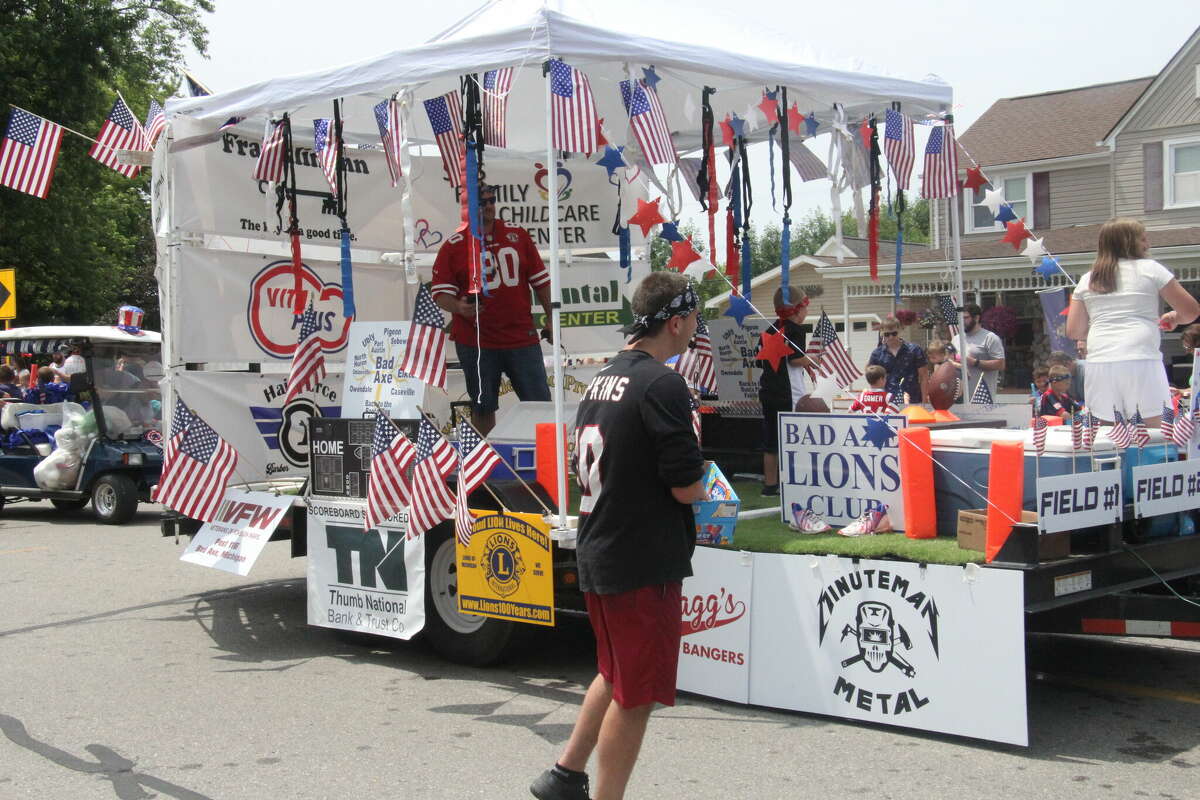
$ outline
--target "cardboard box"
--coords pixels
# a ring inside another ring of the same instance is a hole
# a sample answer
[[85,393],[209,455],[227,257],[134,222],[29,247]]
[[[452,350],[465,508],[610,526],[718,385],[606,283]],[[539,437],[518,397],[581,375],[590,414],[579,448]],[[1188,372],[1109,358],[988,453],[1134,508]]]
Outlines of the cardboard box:
[[[995,560],[1012,563],[1038,563],[1066,557],[1070,552],[1070,531],[1047,534],[1039,533],[1037,526],[1038,517],[1036,512],[1023,510],[1021,523],[1015,526],[1007,541]],[[959,510],[957,537],[959,548],[986,552],[986,510],[982,509]]]
[[740,508],[740,500],[732,486],[714,462],[703,479],[709,500],[692,504],[696,527],[696,540],[698,544],[725,546],[732,545],[738,515]]

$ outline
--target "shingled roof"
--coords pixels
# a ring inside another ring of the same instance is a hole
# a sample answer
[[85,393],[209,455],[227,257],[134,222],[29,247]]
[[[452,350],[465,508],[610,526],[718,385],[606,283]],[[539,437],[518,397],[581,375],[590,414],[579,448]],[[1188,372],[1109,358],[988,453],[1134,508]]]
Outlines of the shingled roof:
[[1153,80],[1153,76],[1118,82],[997,100],[960,138],[962,145],[982,167],[1104,152],[1096,143],[1102,140]]

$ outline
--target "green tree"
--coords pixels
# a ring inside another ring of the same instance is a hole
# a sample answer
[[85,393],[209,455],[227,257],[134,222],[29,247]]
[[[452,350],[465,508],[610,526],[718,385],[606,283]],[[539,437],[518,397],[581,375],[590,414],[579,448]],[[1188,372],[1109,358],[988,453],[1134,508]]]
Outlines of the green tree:
[[[0,187],[0,266],[17,268],[19,325],[113,322],[117,305],[124,301],[138,302],[147,312],[146,327],[158,328],[157,296],[153,280],[154,244],[150,227],[148,169],[131,181],[89,157],[86,141],[66,133],[48,198],[43,200]],[[141,122],[152,97],[161,101],[172,87],[187,44],[205,55],[208,35],[201,15],[214,9],[210,0],[0,0],[0,99],[85,134],[98,132],[118,90]]]
[[[930,220],[929,205],[926,199],[912,197],[906,194],[907,205],[904,212],[901,216],[904,224],[904,242],[928,243],[930,234]],[[880,215],[879,234],[881,240],[896,240],[898,228],[898,220],[894,207],[889,208],[884,199]],[[845,236],[865,237],[865,231],[859,234],[857,221],[851,211],[847,211],[843,218],[843,232]],[[832,223],[830,232],[832,236]]]

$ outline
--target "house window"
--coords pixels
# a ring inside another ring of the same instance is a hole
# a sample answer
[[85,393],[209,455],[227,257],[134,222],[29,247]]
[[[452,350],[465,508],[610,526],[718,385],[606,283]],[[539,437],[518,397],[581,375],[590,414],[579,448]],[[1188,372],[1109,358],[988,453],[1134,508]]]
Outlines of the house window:
[[1169,208],[1200,205],[1200,138],[1179,140],[1169,140],[1163,143],[1166,149],[1164,162],[1166,174],[1164,182],[1166,194],[1165,206]]
[[[1025,218],[1027,226],[1032,227],[1032,178],[1031,173],[1019,176],[1002,178],[996,182],[1002,186],[1005,200],[1011,207],[1017,218]],[[996,222],[987,206],[981,205],[985,195],[985,191],[994,187],[990,184],[974,190],[970,198],[970,204],[965,213],[967,233],[974,233],[1004,230],[1004,225]]]

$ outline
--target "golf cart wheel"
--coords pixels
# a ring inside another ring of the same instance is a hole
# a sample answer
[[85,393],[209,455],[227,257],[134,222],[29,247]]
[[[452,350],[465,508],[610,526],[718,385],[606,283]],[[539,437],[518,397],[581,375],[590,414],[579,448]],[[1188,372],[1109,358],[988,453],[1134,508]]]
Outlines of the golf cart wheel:
[[109,473],[100,477],[93,486],[91,499],[96,517],[101,524],[122,525],[133,517],[138,505],[138,496],[136,487],[131,479],[121,473]]
[[56,509],[64,511],[73,511],[81,509],[89,503],[89,498],[85,497],[80,499],[50,499]]
[[457,606],[457,594],[458,582],[453,523],[448,521],[427,532],[425,547],[426,573],[425,610],[426,620],[423,635],[435,651],[444,658],[455,663],[479,666],[494,664],[502,659],[518,641],[524,627],[518,623],[461,613]]

